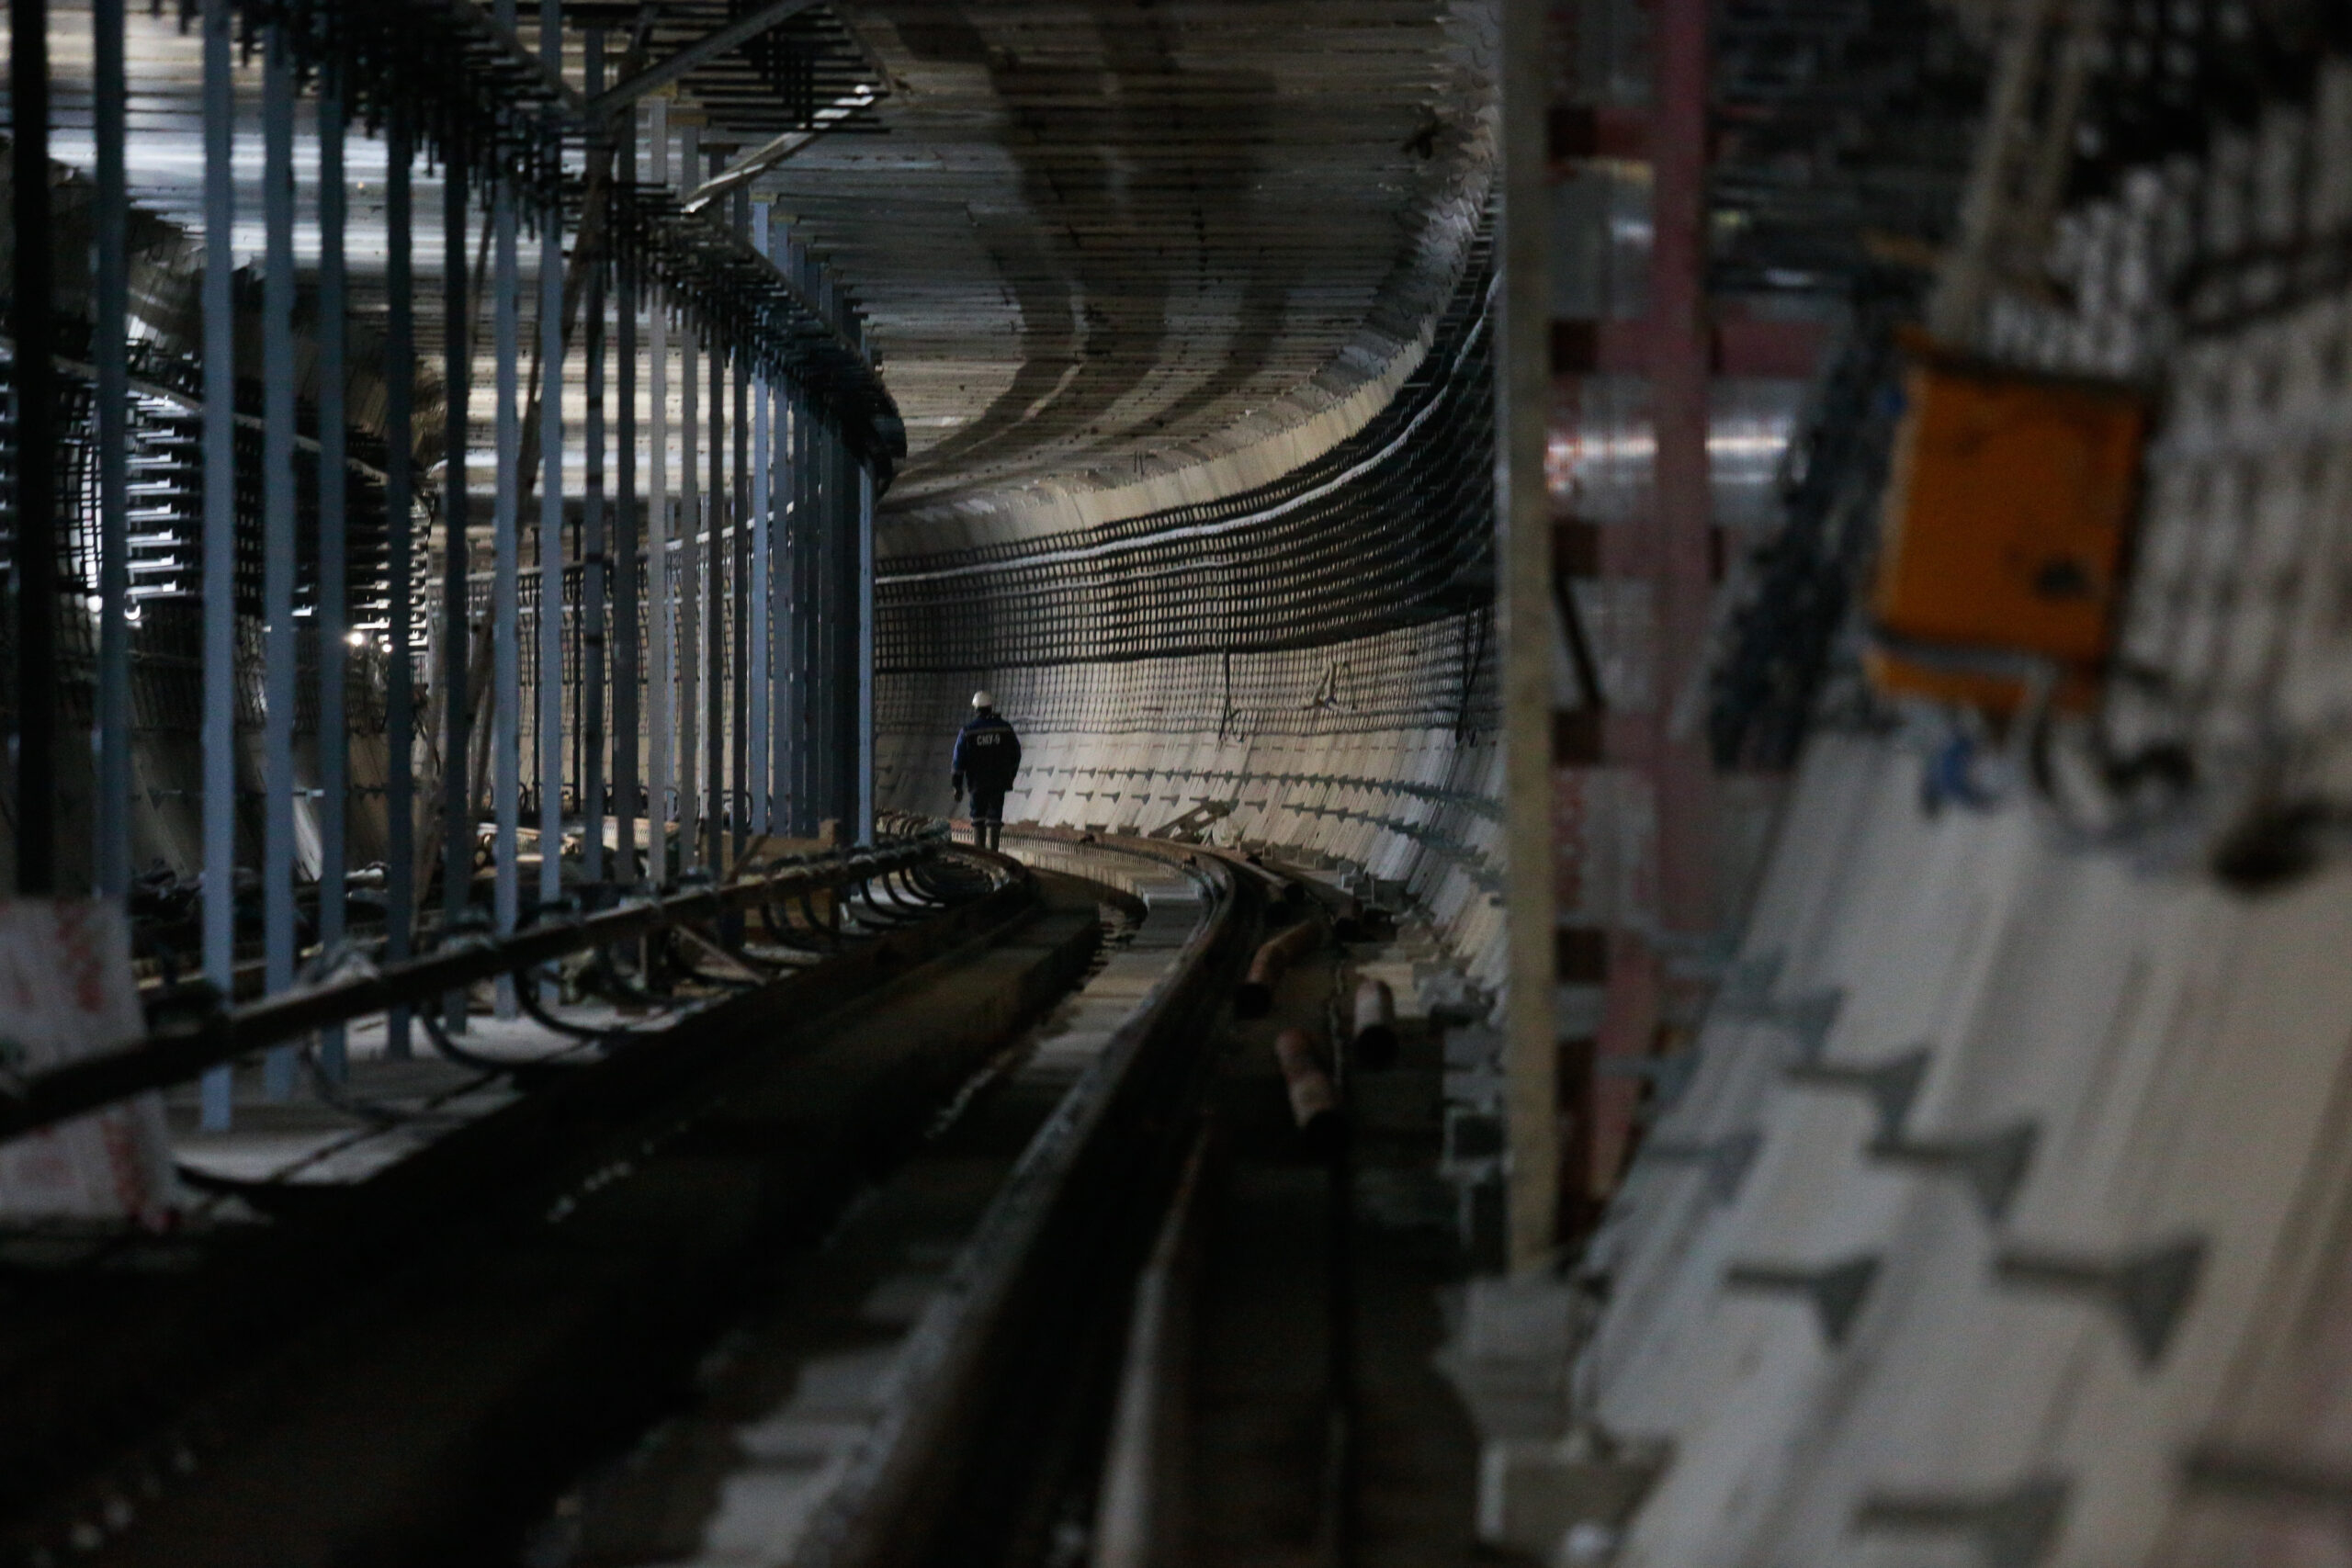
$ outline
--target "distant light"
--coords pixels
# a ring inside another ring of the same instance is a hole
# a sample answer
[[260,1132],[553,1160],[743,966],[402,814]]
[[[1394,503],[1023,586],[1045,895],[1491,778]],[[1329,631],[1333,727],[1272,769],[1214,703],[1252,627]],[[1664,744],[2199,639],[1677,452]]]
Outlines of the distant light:
[[104,603],[102,596],[94,594],[86,597],[85,602],[85,608],[92,613],[99,613],[103,610]]
[[347,634],[346,641],[352,648],[364,648],[368,640],[366,632],[359,630],[353,630]]

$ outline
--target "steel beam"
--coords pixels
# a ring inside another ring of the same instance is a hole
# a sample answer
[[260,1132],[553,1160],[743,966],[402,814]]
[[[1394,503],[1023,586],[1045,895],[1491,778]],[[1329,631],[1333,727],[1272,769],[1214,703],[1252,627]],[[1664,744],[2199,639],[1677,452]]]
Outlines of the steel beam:
[[588,100],[584,112],[591,118],[607,118],[678,80],[698,66],[737,48],[810,6],[816,0],[773,0],[767,5],[683,47],[656,63]]
[[697,212],[718,198],[739,192],[748,194],[748,187],[761,175],[814,142],[836,124],[878,101],[881,95],[871,86],[862,85],[813,113],[811,129],[786,131],[738,158],[687,196],[680,204],[686,212]]

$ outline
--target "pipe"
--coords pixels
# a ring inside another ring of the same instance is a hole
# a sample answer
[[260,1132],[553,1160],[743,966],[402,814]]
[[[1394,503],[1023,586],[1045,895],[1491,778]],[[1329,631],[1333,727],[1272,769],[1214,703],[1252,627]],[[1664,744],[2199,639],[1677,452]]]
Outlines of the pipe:
[[1286,1086],[1289,1107],[1299,1132],[1314,1145],[1327,1145],[1336,1141],[1341,1122],[1337,1088],[1324,1068],[1313,1040],[1304,1029],[1285,1028],[1275,1038],[1273,1049]]
[[1312,919],[1303,919],[1263,943],[1253,957],[1243,983],[1236,989],[1234,1008],[1237,1018],[1261,1018],[1272,1010],[1273,987],[1291,964],[1320,945],[1321,927]]

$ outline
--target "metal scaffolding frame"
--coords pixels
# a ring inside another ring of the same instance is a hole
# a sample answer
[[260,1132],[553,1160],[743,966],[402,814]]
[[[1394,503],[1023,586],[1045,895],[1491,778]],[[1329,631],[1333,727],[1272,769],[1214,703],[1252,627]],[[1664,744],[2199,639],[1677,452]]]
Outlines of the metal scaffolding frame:
[[[51,246],[16,246],[5,454],[13,483],[0,525],[9,568],[15,875],[21,892],[51,893],[79,870],[105,898],[165,877],[200,935],[203,976],[222,994],[282,994],[333,966],[354,942],[387,964],[412,962],[479,926],[508,936],[561,908],[590,908],[737,863],[753,835],[840,819],[870,839],[871,510],[905,443],[846,292],[741,185],[691,213],[683,205],[740,144],[871,125],[813,118],[844,94],[842,31],[823,6],[766,6],[709,49],[637,28],[608,82],[605,8],[540,0],[535,17],[435,1],[205,0],[188,5],[190,120],[200,122],[204,199],[182,254],[202,271],[198,342],[141,341],[129,293],[134,209],[125,173],[126,103],[179,86],[138,73],[177,38],[172,19],[96,0],[82,13],[15,0],[10,85],[17,233],[50,232],[50,38],[87,16],[96,167],[63,175],[92,183],[90,367],[59,359]],[[202,741],[194,805],[202,829],[175,864],[147,770],[141,607],[187,601],[198,700],[167,716]],[[61,800],[59,686],[87,678],[95,717],[88,844]],[[175,467],[177,502],[143,507],[134,465],[156,438],[140,411],[155,400],[201,425]],[[380,143],[382,244],[354,276],[348,132]],[[737,78],[797,49],[819,62],[807,106],[744,110]],[[238,142],[257,137],[264,152],[257,278],[240,279]],[[440,276],[417,266],[414,173],[439,175]],[[228,1126],[238,1083],[222,1066],[204,1077],[203,1123]],[[88,594],[96,648],[69,668],[58,641]],[[271,1051],[262,1091],[291,1095],[296,1055]],[[60,444],[90,455],[90,482],[61,483]],[[324,1077],[345,1073],[340,1025],[320,1037]],[[388,1051],[409,1052],[406,998],[388,1018]],[[442,999],[444,1026],[465,1027],[466,994]],[[501,1011],[525,1000],[502,976]],[[141,938],[170,973],[170,945]]]

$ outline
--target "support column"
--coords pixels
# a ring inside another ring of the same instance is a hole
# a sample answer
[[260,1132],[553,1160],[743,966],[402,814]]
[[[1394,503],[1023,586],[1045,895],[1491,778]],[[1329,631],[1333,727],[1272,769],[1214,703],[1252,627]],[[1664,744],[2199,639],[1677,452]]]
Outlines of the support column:
[[[413,132],[406,109],[395,109],[387,127],[387,324],[383,374],[386,391],[387,454],[385,494],[388,564],[386,960],[396,963],[412,957],[416,903],[416,863],[414,781],[413,552],[413,436],[414,355],[413,244]],[[411,1055],[411,1010],[404,1006],[392,1009],[387,1018],[387,1055],[394,1060]]]
[[803,461],[799,445],[799,391],[789,380],[776,391],[776,518],[769,548],[769,591],[776,640],[776,671],[772,700],[777,710],[768,745],[773,753],[769,767],[776,792],[776,830],[797,836],[802,789],[798,763],[804,749],[798,673],[802,664],[802,578],[799,574],[799,461]]
[[816,542],[820,529],[816,511],[816,421],[809,419],[809,397],[793,399],[793,832],[800,838],[814,835],[820,807],[816,798],[816,759],[819,755],[819,709],[816,705],[816,650],[824,611],[820,601],[820,580],[816,574]]
[[93,0],[94,99],[97,186],[93,236],[95,297],[92,355],[96,368],[96,410],[100,557],[94,889],[102,898],[124,898],[130,886],[131,707],[129,611],[127,187],[125,167],[124,0]]
[[[730,864],[741,858],[748,844],[752,811],[750,780],[752,682],[751,605],[755,596],[752,589],[750,413],[751,359],[741,345],[732,356],[733,441],[729,498],[732,550],[730,636],[733,677],[730,688],[729,814],[734,834]],[[734,229],[748,240],[750,226],[749,191],[740,189],[734,199]]]
[[1659,682],[1656,717],[1658,807],[1658,919],[1669,933],[1703,936],[1715,929],[1712,780],[1701,715],[1707,660],[1712,585],[1712,487],[1708,447],[1710,337],[1706,293],[1706,183],[1709,0],[1659,0],[1656,10],[1657,62],[1657,116],[1653,137],[1654,244],[1651,273],[1651,382],[1657,458]]
[[[585,278],[585,378],[581,655],[583,766],[579,782],[583,829],[582,877],[591,889],[605,881],[605,690],[608,579],[605,482],[607,271],[602,256],[580,258],[590,268]],[[591,98],[603,88],[604,31],[593,27],[584,36],[583,88]],[[601,124],[591,139],[590,167],[609,170],[613,153]]]
[[[204,356],[203,856],[202,922],[205,978],[223,996],[233,993],[236,837],[235,762],[235,340],[232,231],[234,215],[232,50],[233,0],[205,0],[203,17],[205,194]],[[232,1068],[209,1069],[200,1082],[200,1125],[209,1132],[228,1130],[233,1106]],[[29,132],[27,99],[18,88],[17,232],[44,231],[26,226],[26,137]],[[18,336],[19,446],[33,435],[25,425],[27,338]],[[18,551],[25,550],[28,466],[19,462]],[[19,891],[28,892],[22,858],[29,825],[19,795]],[[28,298],[23,265],[36,248],[18,246],[17,299]],[[45,7],[19,4],[15,11],[20,29],[28,10],[38,17]],[[21,64],[28,51],[20,46],[13,59]],[[20,753],[20,783],[27,776]]]
[[[541,218],[537,315],[540,373],[540,498],[538,529],[537,722],[539,868],[537,896],[542,911],[551,909],[562,897],[560,853],[563,791],[563,472],[564,254],[560,218],[551,209]],[[540,0],[540,63],[560,78],[563,61],[560,0]],[[560,162],[561,123],[550,110],[545,132],[549,160]],[[547,1001],[559,1000],[553,980],[542,983]]]
[[1504,807],[1510,852],[1507,858],[1509,987],[1505,1018],[1509,1158],[1508,1253],[1513,1273],[1535,1274],[1550,1267],[1557,1244],[1559,1168],[1558,1072],[1555,1027],[1550,740],[1552,630],[1550,540],[1543,468],[1548,390],[1546,254],[1549,205],[1545,178],[1545,7],[1507,4],[1503,13],[1503,288],[1498,328],[1498,446],[1499,625],[1504,727]]
[[[649,286],[649,481],[645,590],[651,612],[648,683],[648,884],[659,887],[670,885],[669,824],[675,807],[677,653],[676,620],[670,570],[668,469],[668,326],[666,299],[659,289]],[[668,137],[666,99],[656,99],[650,107],[649,180],[656,188],[667,183]]]
[[[442,754],[443,931],[452,931],[465,919],[469,902],[476,828],[470,782],[470,672],[474,660],[467,586],[470,553],[467,456],[470,434],[471,321],[466,240],[469,224],[467,190],[469,148],[458,141],[443,148],[445,274],[444,310],[445,457],[443,592],[439,680],[444,719]],[[452,1032],[463,1032],[467,1020],[467,994],[459,988],[444,997],[445,1026]]]
[[[682,321],[680,347],[681,439],[678,522],[680,565],[678,590],[679,728],[677,804],[679,866],[682,874],[701,865],[701,828],[700,728],[705,647],[702,621],[703,536],[706,527],[699,477],[700,371],[698,329],[691,321]],[[687,125],[680,135],[680,186],[692,186],[699,155],[697,127]]]
[[[638,495],[636,491],[638,343],[637,321],[639,293],[635,278],[624,265],[616,276],[617,364],[616,453],[616,531],[612,554],[615,621],[612,655],[614,756],[613,787],[618,863],[615,878],[625,886],[652,881],[650,858],[641,867],[635,850],[639,813],[641,673],[640,634],[648,583],[660,564],[658,557],[640,565]],[[637,171],[637,130],[633,116],[625,165],[632,184]],[[649,827],[660,821],[658,803],[649,800],[644,812]]]
[[1712,491],[1707,446],[1711,335],[1706,302],[1705,162],[1707,127],[1707,0],[1657,0],[1652,14],[1657,72],[1650,131],[1654,234],[1649,279],[1649,315],[1643,334],[1655,452],[1652,517],[1603,532],[1602,574],[1649,584],[1655,606],[1651,707],[1609,728],[1606,760],[1647,791],[1657,823],[1653,861],[1640,872],[1639,891],[1609,939],[1604,1013],[1597,1039],[1588,1168],[1577,1176],[1588,1199],[1606,1200],[1624,1162],[1639,1099],[1638,1080],[1625,1067],[1657,1054],[1661,1024],[1677,1016],[1678,987],[1666,964],[1666,939],[1704,936],[1714,929],[1712,778],[1703,725],[1712,583]]
[[[748,660],[745,666],[748,765],[749,831],[763,834],[772,831],[770,703],[771,607],[775,593],[770,521],[771,471],[771,384],[764,375],[758,377],[752,392],[749,516],[751,534]],[[751,243],[763,257],[769,254],[770,204],[752,204],[750,214]]]
[[[318,103],[320,252],[316,341],[318,528],[316,622],[319,644],[317,755],[320,849],[318,936],[322,951],[332,951],[345,936],[350,739],[346,710],[349,617],[348,612],[346,390],[345,125],[341,85],[331,74],[321,78]],[[346,1031],[338,1023],[320,1032],[320,1067],[332,1082],[346,1077]]]
[[[727,624],[729,558],[721,538],[730,519],[725,471],[727,350],[716,335],[708,345],[708,470],[705,506],[707,535],[705,600],[704,789],[707,827],[706,864],[715,876],[723,874],[729,862],[725,835],[729,812],[728,791],[727,699],[729,628]],[[713,175],[724,164],[722,154],[707,153]],[[688,165],[688,184],[693,182],[694,166]]]
[[50,236],[50,6],[45,0],[9,0],[9,133],[17,235],[40,235],[40,243],[17,246],[13,329],[17,341],[17,541],[9,571],[17,581],[17,892],[40,899],[56,892],[56,563],[62,540],[56,522],[56,311]]
[[45,0],[12,0],[10,78],[14,233],[41,237],[41,243],[15,246],[12,322],[17,430],[16,508],[12,574],[17,601],[16,865],[17,891],[31,897],[56,892],[56,627],[60,594],[55,347],[49,144],[48,6]]
[[[492,187],[492,303],[495,465],[492,604],[492,674],[491,761],[494,836],[493,928],[502,937],[516,930],[519,913],[520,731],[521,702],[519,622],[521,429],[519,400],[519,268],[516,195],[511,176],[501,173]],[[495,987],[497,1017],[514,1019],[518,1011],[512,976],[500,976]],[[497,0],[494,17],[511,33],[516,22],[516,0]]]
[[854,816],[858,842],[871,844],[875,836],[875,477],[871,466],[860,459],[855,468],[856,538],[855,565],[855,688]]
[[[296,548],[294,303],[293,62],[282,22],[264,28],[264,196],[266,268],[262,328],[264,629],[265,739],[262,878],[265,985],[272,995],[291,988],[295,976],[293,718],[297,702],[298,647],[293,604]],[[264,1056],[264,1094],[271,1101],[291,1098],[296,1054],[280,1046]]]

